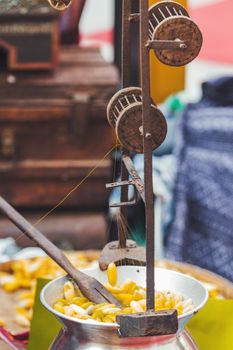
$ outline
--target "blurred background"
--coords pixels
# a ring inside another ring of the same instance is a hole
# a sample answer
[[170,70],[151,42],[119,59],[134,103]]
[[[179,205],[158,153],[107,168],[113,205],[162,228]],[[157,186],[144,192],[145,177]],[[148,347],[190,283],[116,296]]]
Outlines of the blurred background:
[[[74,0],[70,8],[61,14],[51,9],[46,1],[11,0],[6,3],[0,2],[0,183],[0,194],[13,205],[33,223],[39,221],[36,226],[59,246],[66,250],[101,249],[108,241],[117,238],[117,211],[109,211],[109,201],[119,201],[119,191],[108,192],[104,185],[119,176],[120,151],[110,151],[116,143],[115,136],[106,119],[106,107],[109,100],[120,87],[121,53],[121,0]],[[189,8],[190,15],[199,26],[203,34],[204,41],[200,56],[185,68],[168,67],[159,62],[151,53],[151,91],[153,99],[160,105],[167,119],[169,131],[166,141],[154,154],[155,212],[156,228],[156,257],[188,262],[209,269],[233,281],[233,237],[231,229],[233,221],[232,187],[233,113],[233,53],[231,45],[233,38],[232,22],[233,0],[176,0]],[[0,260],[5,261],[14,257],[21,249],[32,245],[6,218],[0,217]],[[130,208],[127,234],[143,246],[145,241],[143,204]],[[138,29],[135,23],[132,35],[132,58],[131,73],[132,85],[139,85],[137,42]],[[40,222],[41,217],[60,202],[74,187],[75,189],[65,201],[48,216]],[[141,175],[143,170],[143,159],[141,155],[132,155],[136,167]]]

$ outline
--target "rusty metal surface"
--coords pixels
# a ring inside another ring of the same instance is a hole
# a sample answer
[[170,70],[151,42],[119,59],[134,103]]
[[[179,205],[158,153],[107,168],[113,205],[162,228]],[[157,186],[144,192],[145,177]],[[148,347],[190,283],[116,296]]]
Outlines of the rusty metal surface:
[[[143,153],[143,131],[142,108],[142,90],[138,87],[129,87],[120,90],[113,96],[108,105],[107,110],[107,116],[109,123],[115,130],[117,138],[120,143],[126,150],[138,153]],[[153,150],[157,149],[163,142],[167,134],[167,125],[166,120],[163,114],[156,106],[156,105],[152,99],[151,100],[150,112],[152,121],[151,124],[152,146]]]
[[119,116],[124,109],[126,107],[133,103],[142,101],[142,92],[140,87],[127,87],[118,91],[111,99],[108,104],[107,109],[107,118],[110,125],[114,128],[115,128],[116,124],[116,122]]
[[[122,36],[122,88],[130,87],[130,28],[130,24],[129,17],[131,13],[132,9],[132,0],[123,0],[123,7]],[[119,244],[121,248],[126,248],[126,242],[127,238],[125,232],[123,232],[119,224],[118,225]],[[128,180],[129,176],[126,168],[122,160],[121,165],[121,181]],[[128,198],[128,188],[124,186],[121,190],[121,202],[126,202]],[[120,215],[123,219],[123,220],[127,221],[127,215],[128,215],[126,206],[120,206]],[[130,154],[127,149],[122,148],[122,156]]]
[[109,264],[113,262],[118,266],[124,266],[128,265],[139,266],[146,266],[146,256],[144,247],[138,247],[136,242],[127,239],[125,248],[121,248],[118,241],[111,242],[106,245],[99,259],[99,266],[102,271],[106,270]]
[[[149,12],[149,39],[153,41],[149,45],[149,47],[154,49],[155,56],[163,63],[172,66],[182,66],[187,64],[196,58],[199,53],[202,46],[202,35],[196,23],[191,20],[186,9],[178,3],[173,1],[161,1],[150,7]],[[180,45],[178,44],[180,40]]]
[[[111,183],[106,185],[107,190],[108,189],[112,189],[118,187],[119,187],[122,189],[123,187],[127,187],[128,190],[130,185],[134,187],[134,192],[133,199],[126,202],[112,203],[109,206],[112,208],[116,207],[129,206],[136,205],[139,201],[140,197],[134,182],[133,180],[126,180],[124,181]],[[120,234],[120,231],[119,232]]]
[[149,20],[150,28],[152,28],[151,23],[155,28],[158,23],[162,22],[165,18],[177,16],[184,16],[189,17],[189,15],[185,7],[183,6],[179,3],[175,1],[160,1],[155,4],[152,5],[149,9]]
[[130,157],[128,156],[123,156],[122,159],[131,177],[133,182],[135,185],[143,201],[145,202],[145,195],[144,188],[144,184],[142,180],[138,174]]
[[[137,102],[139,103],[134,103],[125,108],[123,112],[118,119],[116,125],[116,134],[119,141],[127,150],[138,153],[144,153],[143,143],[143,139],[144,129],[142,118],[142,102]],[[157,149],[163,142],[167,134],[167,125],[166,120],[161,111],[153,105],[149,105],[149,111],[151,122],[150,134],[151,140],[151,146],[152,150]]]
[[150,311],[145,314],[143,313],[119,315],[116,318],[117,323],[121,326],[119,331],[122,337],[139,337],[152,336],[169,335],[176,334],[178,330],[178,325],[177,310],[165,310],[161,311]]
[[156,29],[154,33],[153,39],[158,40],[172,40],[179,39],[185,42],[187,48],[176,51],[170,50],[162,50],[156,49],[155,53],[157,57],[161,62],[171,66],[182,66],[187,64],[195,59],[198,55],[201,49],[203,40],[202,35],[199,29],[195,23],[189,18],[181,17],[176,18],[164,20]]
[[150,40],[152,41],[148,41],[148,48],[152,49],[167,50],[174,50],[183,49],[183,50],[187,48],[186,42],[181,40],[175,40],[177,41],[169,40]]
[[143,130],[144,129],[143,135],[144,147],[144,176],[145,186],[146,230],[146,263],[147,269],[146,276],[147,298],[147,311],[154,310],[154,304],[155,306],[154,297],[154,245],[155,241],[154,232],[154,201],[152,171],[152,140],[151,129],[150,106],[151,97],[150,92],[150,68],[149,51],[146,46],[149,35],[149,23],[148,0],[140,0],[140,11],[141,15],[140,20],[140,57],[141,69],[140,74],[141,74],[142,100]]

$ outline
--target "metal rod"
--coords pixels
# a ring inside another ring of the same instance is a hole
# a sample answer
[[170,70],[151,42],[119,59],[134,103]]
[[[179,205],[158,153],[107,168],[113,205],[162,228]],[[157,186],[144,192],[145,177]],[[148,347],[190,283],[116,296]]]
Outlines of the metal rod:
[[115,106],[116,111],[117,109],[118,114],[120,114],[120,112],[116,104]]
[[168,7],[167,5],[166,7],[165,7],[170,17],[171,16],[172,17],[173,16],[171,12]]
[[[123,0],[123,9],[122,32],[122,88],[129,87],[130,85],[130,54],[131,50],[130,39],[130,34],[131,24],[130,17],[132,9],[132,0]],[[125,232],[122,231],[121,225],[118,225],[118,230],[119,248],[126,248],[127,242],[127,238]],[[128,172],[125,166],[123,161],[121,159],[121,181],[127,181],[129,177]],[[121,187],[121,202],[128,202],[128,187]],[[120,206],[120,216],[127,221],[128,212],[126,206]],[[129,151],[122,147],[122,157],[125,155],[129,155]]]
[[157,17],[156,17],[154,13],[152,13],[152,15],[156,21],[158,25],[160,22]]
[[130,104],[129,100],[126,94],[125,98],[128,104],[129,106]]
[[123,161],[127,169],[127,170],[132,178],[132,180],[139,194],[144,202],[145,202],[145,195],[144,188],[144,184],[142,180],[138,174],[137,170],[136,170],[132,161],[130,157],[128,156],[123,156]]
[[120,99],[119,98],[119,103],[122,108],[123,109],[124,109],[124,105],[122,103]]
[[113,114],[116,121],[118,117],[117,115],[116,115],[114,111],[113,110]]
[[133,97],[136,103],[137,102],[139,101],[137,100],[135,95],[133,93]]
[[187,46],[185,42],[180,40],[150,40],[149,42],[148,40],[147,47],[150,49],[171,50],[183,50],[187,48]]
[[166,19],[166,17],[160,8],[158,9],[163,18]]
[[122,88],[129,87],[130,85],[130,63],[131,51],[130,47],[131,47],[130,41],[131,24],[129,19],[131,14],[132,6],[132,0],[123,0],[123,11],[122,32],[122,74],[121,78],[122,84]]
[[175,7],[173,7],[174,11],[177,16],[179,16],[179,15]]
[[147,297],[147,311],[154,310],[154,239],[154,197],[153,192],[152,169],[152,150],[151,127],[150,109],[151,104],[150,85],[150,68],[149,51],[147,45],[149,30],[149,23],[148,0],[140,0],[140,50],[141,54],[140,61],[141,74],[142,100],[143,127],[144,133],[143,132],[144,151],[144,179],[145,191],[146,225],[146,275]]

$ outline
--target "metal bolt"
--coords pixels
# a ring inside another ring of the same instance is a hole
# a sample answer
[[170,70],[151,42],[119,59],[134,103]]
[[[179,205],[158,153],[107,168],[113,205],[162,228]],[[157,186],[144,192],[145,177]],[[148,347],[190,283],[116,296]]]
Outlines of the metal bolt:
[[180,44],[180,48],[182,49],[186,49],[187,47],[188,46],[184,44]]
[[146,135],[145,136],[147,140],[148,138],[148,140],[152,138],[152,137],[151,133],[146,133]]

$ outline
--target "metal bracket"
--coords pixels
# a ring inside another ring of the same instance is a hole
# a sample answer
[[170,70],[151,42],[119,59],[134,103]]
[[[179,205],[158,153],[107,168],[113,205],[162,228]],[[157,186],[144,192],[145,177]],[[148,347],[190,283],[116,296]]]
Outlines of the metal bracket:
[[141,197],[144,202],[145,202],[145,195],[144,184],[137,171],[134,166],[133,162],[129,156],[124,155],[122,158],[123,161],[128,172],[132,178],[132,180],[134,183],[138,193]]
[[100,255],[99,260],[99,265],[101,270],[106,270],[109,264],[113,262],[118,266],[132,265],[135,266],[146,266],[146,255],[145,248],[137,246],[136,242],[127,239],[126,243],[126,247],[121,247],[118,241],[111,242],[106,245]]
[[152,49],[167,50],[183,50],[187,48],[187,46],[185,42],[178,39],[176,40],[149,40],[146,45],[148,49]]
[[111,209],[112,208],[126,206],[131,206],[136,205],[139,201],[140,197],[138,192],[137,187],[134,180],[126,180],[128,181],[114,182],[115,183],[106,184],[106,188],[109,189],[117,188],[118,187],[133,186],[134,188],[134,195],[133,200],[125,202],[122,202],[110,204]]

